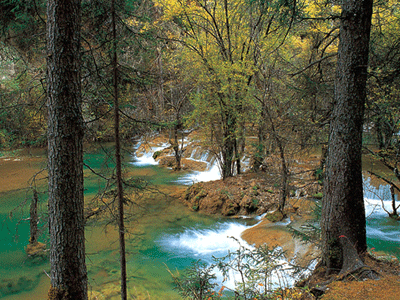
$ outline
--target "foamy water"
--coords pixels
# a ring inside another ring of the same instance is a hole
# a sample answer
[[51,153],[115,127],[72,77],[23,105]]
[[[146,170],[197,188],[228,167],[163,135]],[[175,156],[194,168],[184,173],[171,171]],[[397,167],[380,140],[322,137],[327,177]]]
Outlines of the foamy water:
[[[188,185],[199,182],[204,182],[209,181],[218,180],[222,178],[220,170],[216,161],[211,159],[210,160],[210,155],[208,152],[200,153],[198,149],[195,149],[192,154],[191,160],[206,162],[208,166],[207,171],[193,171],[179,178],[176,182],[180,184]],[[158,165],[158,162],[153,158],[153,154],[164,149],[170,144],[166,143],[158,147],[152,147],[149,152],[142,153],[138,156],[135,155],[132,164],[141,167],[151,165]],[[140,147],[141,143],[140,142],[133,148],[137,150]]]
[[227,222],[219,223],[213,228],[204,229],[192,228],[187,228],[181,233],[163,236],[158,242],[166,249],[170,251],[192,256],[211,263],[213,255],[223,256],[227,254],[229,250],[234,252],[238,247],[238,243],[231,237],[233,237],[243,244],[247,243],[241,239],[241,233],[249,227],[241,223]]
[[[387,212],[385,212],[384,207],[387,211],[391,211],[392,209],[390,186],[388,185],[382,185],[375,187],[370,184],[370,178],[365,178],[363,184],[364,190],[364,194],[366,213],[367,217],[370,216],[376,217],[378,216],[387,215]],[[398,200],[396,194],[396,201]]]
[[[134,161],[132,163],[133,165],[138,166],[156,165],[159,163],[153,158],[153,154],[158,151],[160,151],[164,149],[169,145],[167,144],[162,144],[161,146],[157,147],[153,147],[152,146],[151,151],[143,153],[139,157],[135,155],[134,157]],[[139,148],[141,143],[138,143],[135,149],[137,149]]]
[[220,170],[217,163],[214,163],[208,170],[200,172],[201,171],[194,171],[186,175],[181,177],[177,182],[181,184],[189,185],[192,184],[199,182],[206,182],[216,180],[218,180],[222,178]]
[[[212,258],[222,258],[228,255],[228,253],[233,253],[237,251],[241,245],[250,250],[254,250],[253,246],[247,244],[241,237],[242,232],[251,227],[234,221],[217,223],[213,228],[202,229],[194,227],[186,228],[181,233],[169,234],[164,234],[157,242],[163,250],[170,253],[174,253],[179,257],[190,257],[203,262],[209,266],[216,261]],[[272,275],[270,276],[271,286],[276,288],[284,286],[292,286],[296,280],[292,274],[292,268],[287,261],[278,258],[275,263],[282,266],[280,270],[272,272]],[[217,279],[218,289],[223,285],[229,289],[234,290],[242,279],[239,273],[231,270],[228,277],[224,277],[220,270],[215,267],[212,272],[216,275]],[[248,262],[245,258],[241,263],[243,264]],[[257,284],[254,288],[261,288]]]
[[[392,212],[392,207],[390,187],[389,185],[382,185],[375,187],[370,184],[370,179],[366,178],[364,181],[364,199],[367,222],[367,237],[374,248],[384,251],[388,249],[393,253],[400,254],[400,236],[399,232],[400,228],[400,223],[388,216],[388,212]],[[398,201],[395,205],[399,205]]]

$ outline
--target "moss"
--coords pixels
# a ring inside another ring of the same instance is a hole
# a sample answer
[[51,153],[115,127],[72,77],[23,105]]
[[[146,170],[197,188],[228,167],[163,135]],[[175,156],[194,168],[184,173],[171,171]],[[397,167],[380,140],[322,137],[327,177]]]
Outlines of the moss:
[[317,199],[322,199],[323,195],[323,194],[324,193],[321,192],[317,193],[311,196],[314,198]]
[[228,199],[233,199],[233,197],[231,193],[227,190],[224,189],[220,191],[220,194],[223,198]]
[[277,210],[277,211],[274,212],[270,214],[267,214],[266,217],[269,221],[273,222],[277,222],[281,221],[285,217],[281,212]]
[[162,151],[158,151],[154,152],[152,156],[154,158],[152,159],[157,159],[162,153]]

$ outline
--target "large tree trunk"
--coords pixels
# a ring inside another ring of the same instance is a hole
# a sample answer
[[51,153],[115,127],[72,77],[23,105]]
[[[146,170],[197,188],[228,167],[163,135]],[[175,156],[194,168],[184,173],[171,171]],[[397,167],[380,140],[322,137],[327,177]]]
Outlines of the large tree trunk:
[[49,210],[51,282],[52,287],[49,292],[49,299],[87,299],[87,275],[85,261],[83,174],[83,121],[81,113],[80,55],[80,19],[81,11],[80,0],[63,1],[59,0],[49,0],[47,6],[48,17],[47,22],[47,73],[47,90],[49,118],[48,123],[48,130]]
[[342,11],[335,91],[335,105],[331,122],[326,171],[324,183],[324,194],[321,223],[322,231],[322,263],[331,271],[348,271],[356,268],[363,263],[359,259],[367,249],[366,238],[366,223],[363,194],[361,167],[361,155],[363,119],[365,101],[369,42],[372,8],[372,0],[359,1],[355,0],[345,0],[342,5]]

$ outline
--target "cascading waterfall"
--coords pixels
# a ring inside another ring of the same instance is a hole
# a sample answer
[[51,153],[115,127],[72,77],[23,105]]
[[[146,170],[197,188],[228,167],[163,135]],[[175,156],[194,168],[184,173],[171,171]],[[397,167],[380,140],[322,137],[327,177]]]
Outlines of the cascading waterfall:
[[[380,185],[377,187],[372,186],[370,183],[370,178],[364,178],[363,182],[366,213],[367,216],[376,215],[388,215],[385,211],[382,206],[384,206],[387,210],[391,211],[391,194],[389,185]],[[397,194],[396,199],[397,201]]]
[[[179,184],[189,185],[198,182],[203,182],[217,180],[221,179],[221,175],[217,160],[212,157],[208,151],[201,151],[201,147],[196,147],[191,153],[189,159],[197,161],[206,162],[207,164],[207,169],[204,171],[193,171],[186,174],[180,177],[176,182]],[[140,167],[148,165],[157,165],[158,163],[153,157],[154,153],[162,150],[169,146],[169,143],[165,143],[160,146],[156,147],[151,147],[150,151],[142,153],[140,156],[135,155],[132,164]],[[137,150],[140,146],[140,142],[133,148]]]
[[390,218],[387,212],[383,209],[383,205],[387,211],[391,212],[391,200],[390,185],[381,185],[377,187],[372,186],[369,178],[364,178],[363,187],[364,185],[364,194],[365,206],[367,221],[367,234],[368,244],[371,248],[375,248],[376,251],[387,251],[399,257],[400,257],[400,237],[399,233],[400,225],[399,221]]
[[181,232],[173,234],[169,234],[167,233],[159,239],[158,243],[168,250],[183,256],[189,256],[197,258],[210,263],[212,262],[212,256],[224,256],[230,251],[236,250],[238,247],[237,239],[240,243],[245,244],[246,242],[241,239],[241,233],[249,226],[235,222],[220,222],[209,228],[195,228],[197,227],[186,228]]
[[[200,228],[196,227],[184,228],[180,233],[165,233],[156,241],[164,251],[175,254],[179,259],[192,258],[199,260],[210,265],[214,262],[214,258],[224,258],[229,252],[232,253],[239,249],[240,245],[244,246],[249,249],[254,249],[254,246],[247,244],[241,237],[242,232],[251,227],[234,221],[225,221],[214,224],[211,228]],[[295,282],[295,276],[292,275],[293,270],[286,260],[279,259],[275,262],[283,267],[280,272],[273,271],[270,280],[274,282],[273,287],[278,288],[283,286],[293,286]],[[236,288],[238,282],[241,282],[241,277],[239,273],[231,270],[228,277],[224,278],[221,272],[217,267],[212,270],[216,276],[216,281],[218,285],[217,290],[223,285],[232,290]],[[314,265],[309,268],[313,269]]]
[[[158,147],[153,147],[152,146],[151,151],[142,153],[142,155],[140,156],[135,155],[132,164],[136,166],[156,165],[159,163],[153,158],[153,154],[158,151],[160,151],[167,147],[169,145],[166,143]],[[136,150],[140,147],[141,143],[142,142],[139,142],[134,149],[136,149]]]

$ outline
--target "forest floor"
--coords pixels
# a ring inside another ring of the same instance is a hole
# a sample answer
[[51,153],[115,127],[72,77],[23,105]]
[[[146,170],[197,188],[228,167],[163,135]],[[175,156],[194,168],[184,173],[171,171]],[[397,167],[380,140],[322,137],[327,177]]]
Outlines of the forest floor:
[[[373,253],[365,258],[365,263],[379,274],[379,280],[358,280],[354,277],[349,276],[344,280],[334,281],[328,285],[328,289],[320,299],[325,300],[352,300],[356,299],[365,300],[396,300],[400,299],[400,266],[398,261],[390,258],[386,258],[384,253]],[[313,279],[313,284],[316,284],[327,279],[318,276]]]

